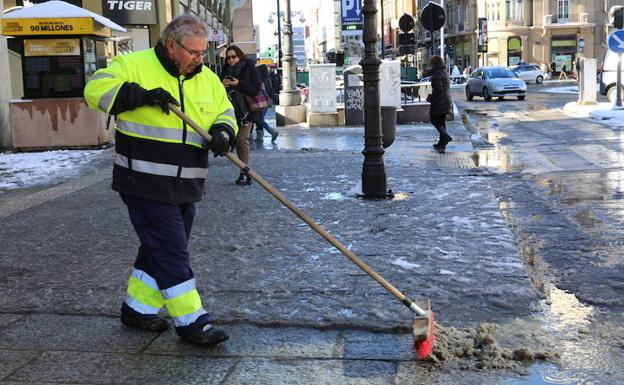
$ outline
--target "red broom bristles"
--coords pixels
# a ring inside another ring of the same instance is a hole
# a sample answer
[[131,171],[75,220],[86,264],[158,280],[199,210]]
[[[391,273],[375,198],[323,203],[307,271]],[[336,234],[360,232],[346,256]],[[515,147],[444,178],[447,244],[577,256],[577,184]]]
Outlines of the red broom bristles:
[[419,341],[418,340],[414,342],[414,349],[416,352],[416,356],[419,361],[429,356],[432,352],[435,341],[435,319],[434,314],[435,313],[431,312],[429,323],[429,332],[427,338]]

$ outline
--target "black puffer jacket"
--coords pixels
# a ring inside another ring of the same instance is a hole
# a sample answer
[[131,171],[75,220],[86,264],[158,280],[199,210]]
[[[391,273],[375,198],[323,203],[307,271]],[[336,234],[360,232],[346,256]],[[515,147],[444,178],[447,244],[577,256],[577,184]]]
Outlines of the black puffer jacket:
[[234,107],[237,120],[239,124],[245,121],[253,120],[250,115],[256,113],[249,111],[245,96],[254,97],[260,92],[262,81],[253,61],[249,59],[242,60],[235,66],[226,65],[219,77],[223,79],[227,74],[239,80],[239,84],[236,88],[227,87],[228,95]]
[[450,82],[448,74],[444,65],[439,65],[431,68],[431,75],[430,79],[431,83],[432,91],[428,100],[431,104],[430,109],[430,115],[435,116],[444,115],[452,113],[452,106],[450,94]]

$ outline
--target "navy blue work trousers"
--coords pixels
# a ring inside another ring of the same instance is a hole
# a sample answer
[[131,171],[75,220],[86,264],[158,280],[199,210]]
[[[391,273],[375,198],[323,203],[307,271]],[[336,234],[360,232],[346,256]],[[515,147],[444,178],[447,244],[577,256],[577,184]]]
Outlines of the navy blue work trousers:
[[155,279],[161,291],[193,278],[188,249],[188,242],[195,215],[195,204],[191,203],[177,205],[160,203],[122,194],[121,198],[128,208],[130,218],[141,244],[139,248],[134,267],[147,273]]

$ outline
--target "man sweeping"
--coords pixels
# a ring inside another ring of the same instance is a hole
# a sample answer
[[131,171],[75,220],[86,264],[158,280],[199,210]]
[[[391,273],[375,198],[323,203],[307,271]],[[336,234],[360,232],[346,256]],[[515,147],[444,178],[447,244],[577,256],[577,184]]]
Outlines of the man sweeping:
[[[208,166],[208,147],[216,156],[228,153],[234,144],[238,129],[233,108],[217,75],[203,65],[208,39],[208,29],[197,17],[189,15],[177,16],[165,29],[157,45],[153,48],[114,58],[109,66],[96,72],[85,88],[84,93],[89,106],[117,116],[116,140],[116,155],[114,164],[112,188],[119,193],[128,210],[129,216],[141,244],[128,284],[127,295],[121,307],[121,322],[126,325],[154,332],[161,332],[168,328],[169,322],[158,314],[164,305],[174,322],[177,335],[199,345],[213,345],[228,340],[228,334],[212,326],[210,317],[204,309],[196,287],[187,245],[195,214],[195,203],[202,198]],[[177,105],[212,136],[210,144],[169,111],[168,103]]]

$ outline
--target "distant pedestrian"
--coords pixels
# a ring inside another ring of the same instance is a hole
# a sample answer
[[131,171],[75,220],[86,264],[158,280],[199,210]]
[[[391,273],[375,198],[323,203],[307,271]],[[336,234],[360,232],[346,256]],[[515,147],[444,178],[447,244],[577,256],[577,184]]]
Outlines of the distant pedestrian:
[[[213,326],[209,314],[204,310],[191,267],[188,243],[196,211],[195,205],[205,194],[204,185],[208,172],[208,147],[216,155],[228,154],[233,145],[237,129],[233,108],[217,75],[202,63],[207,53],[209,29],[199,18],[186,14],[175,18],[167,25],[155,47],[115,57],[107,67],[97,70],[84,89],[85,98],[91,108],[99,109],[117,117],[112,188],[120,194],[141,244],[128,283],[126,297],[121,307],[121,322],[125,325],[153,332],[161,332],[167,329],[170,323],[158,314],[165,306],[180,337],[200,345],[214,345],[229,339],[225,332]],[[213,137],[209,144],[168,110],[171,104],[177,105]]]
[[426,99],[430,104],[430,121],[439,133],[439,141],[432,146],[439,151],[444,151],[446,146],[452,139],[450,135],[446,132],[446,116],[452,112],[452,104],[450,94],[450,81],[443,59],[439,56],[432,56],[430,60],[431,72],[431,92]]
[[562,63],[562,65],[559,76],[559,80],[568,80],[568,77],[566,71],[566,64],[564,63]]
[[265,119],[266,114],[268,109],[273,106],[273,100],[272,96],[275,94],[274,90],[267,66],[263,64],[256,67],[259,73],[266,92],[269,97],[269,107],[252,116],[252,120],[256,125],[256,139],[262,140],[265,128],[271,135],[271,142],[274,143],[279,135],[277,129],[270,127]]
[[451,75],[453,79],[453,83],[459,83],[460,81],[461,73],[457,65],[454,65],[452,69]]

